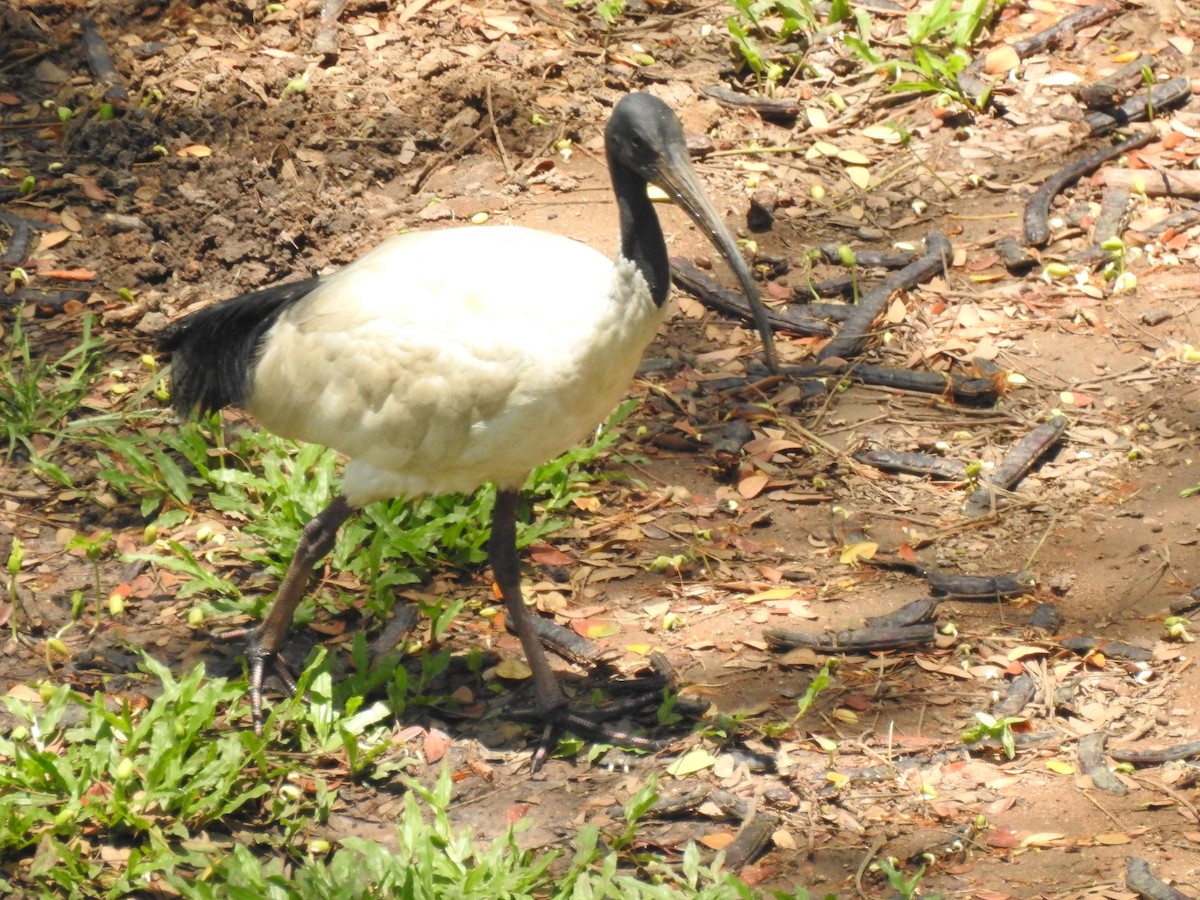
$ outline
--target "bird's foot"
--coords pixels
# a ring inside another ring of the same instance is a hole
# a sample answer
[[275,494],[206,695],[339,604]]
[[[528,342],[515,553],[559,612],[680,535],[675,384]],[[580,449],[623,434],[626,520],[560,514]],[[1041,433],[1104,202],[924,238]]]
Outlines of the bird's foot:
[[253,727],[256,735],[261,737],[265,720],[263,690],[268,664],[273,674],[280,680],[289,695],[294,695],[298,689],[297,676],[279,650],[269,650],[263,647],[261,625],[216,632],[205,632],[205,636],[214,642],[225,643],[241,640],[247,640],[245,655],[249,664],[249,689]]
[[[539,703],[531,708],[513,708],[508,711],[509,718],[543,725],[542,732],[531,759],[531,772],[536,773],[556,748],[561,737],[568,732],[591,742],[610,744],[624,748],[653,752],[666,748],[670,742],[636,735],[606,724],[611,720],[661,702],[664,683],[659,680],[652,688],[638,682],[642,690],[625,698],[585,712],[574,711],[569,707],[565,697],[547,705]],[[656,679],[645,679],[652,683]]]

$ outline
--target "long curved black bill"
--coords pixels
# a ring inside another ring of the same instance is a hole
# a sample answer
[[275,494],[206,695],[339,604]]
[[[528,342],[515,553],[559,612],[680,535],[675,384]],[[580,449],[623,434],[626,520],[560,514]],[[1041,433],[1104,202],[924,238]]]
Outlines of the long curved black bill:
[[770,324],[752,275],[733,238],[725,227],[721,218],[704,193],[684,147],[671,148],[658,162],[652,173],[652,181],[672,198],[704,232],[724,257],[735,274],[749,303],[757,330],[761,338],[766,364],[772,373],[778,373],[778,363]]

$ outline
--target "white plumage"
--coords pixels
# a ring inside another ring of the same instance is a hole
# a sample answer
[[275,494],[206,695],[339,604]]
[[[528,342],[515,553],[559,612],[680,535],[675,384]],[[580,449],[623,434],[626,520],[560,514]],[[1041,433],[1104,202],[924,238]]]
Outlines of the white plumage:
[[294,689],[289,669],[280,654],[315,563],[331,549],[341,523],[362,505],[389,497],[469,491],[490,480],[498,486],[488,550],[497,582],[533,673],[537,713],[545,725],[535,767],[563,728],[604,740],[633,741],[570,711],[521,596],[515,529],[518,490],[532,468],[564,451],[605,417],[620,398],[661,319],[670,281],[665,241],[645,188],[651,179],[680,204],[728,260],[752,305],[768,363],[774,369],[771,335],[752,278],[694,175],[680,124],[664,103],[646,94],[630,94],[616,106],[606,131],[606,149],[619,215],[622,248],[616,262],[569,238],[517,227],[475,227],[409,234],[390,239],[347,267],[323,278],[277,285],[194,312],[165,330],[161,346],[172,354],[174,400],[182,413],[241,405],[280,435],[335,447],[350,459],[339,496],[305,527],[284,581],[263,623],[248,631],[251,705],[256,730],[262,730],[262,688],[267,663]]
[[[490,480],[503,487],[520,487],[532,468],[565,451],[603,420],[620,399],[662,316],[641,273],[629,261],[617,264],[582,243],[546,232],[516,227],[471,227],[398,235],[322,281],[314,291],[282,312],[264,341],[245,406],[265,427],[284,436],[331,446],[350,458],[342,490],[352,507],[391,497],[470,491]],[[428,259],[462,258],[461,266],[428,267]],[[362,298],[348,306],[345,297]]]

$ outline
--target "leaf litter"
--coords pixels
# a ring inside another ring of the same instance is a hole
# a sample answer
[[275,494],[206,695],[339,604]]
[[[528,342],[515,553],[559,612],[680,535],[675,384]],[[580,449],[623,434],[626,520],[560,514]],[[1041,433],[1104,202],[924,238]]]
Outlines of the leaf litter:
[[[704,719],[747,715],[735,742],[708,741],[647,764],[771,810],[770,844],[752,872],[757,885],[847,885],[845,873],[877,854],[912,860],[982,813],[988,825],[928,871],[922,887],[995,896],[1078,895],[1080,857],[1114,881],[1132,852],[1184,884],[1198,875],[1147,838],[1196,844],[1184,770],[1118,776],[1132,798],[1097,813],[1089,777],[1074,768],[1074,747],[1087,735],[1107,735],[1106,750],[1194,741],[1196,675],[1187,650],[1164,642],[1158,619],[1168,600],[1197,582],[1194,511],[1174,496],[1199,480],[1185,455],[1197,429],[1195,388],[1197,223],[1151,232],[1187,207],[1158,191],[1161,172],[1184,177],[1200,155],[1200,122],[1192,106],[1155,115],[1156,141],[1051,198],[1052,239],[1023,277],[1005,269],[996,245],[1017,227],[1027,198],[1081,143],[1083,107],[1065,87],[1112,76],[1136,48],[1195,78],[1181,17],[1126,23],[1116,48],[1100,22],[1081,28],[1062,47],[1026,58],[1012,48],[1018,36],[1054,24],[1057,6],[1036,3],[1001,18],[981,71],[1002,75],[1003,114],[972,114],[919,100],[887,105],[884,81],[830,81],[841,102],[826,104],[817,80],[793,85],[801,101],[821,103],[793,123],[725,109],[676,76],[665,89],[688,121],[703,121],[714,149],[704,169],[722,198],[774,189],[773,229],[757,237],[760,268],[795,310],[805,284],[838,268],[797,252],[829,240],[861,250],[922,242],[932,228],[950,228],[955,251],[946,277],[887,296],[884,316],[864,331],[868,359],[902,369],[970,372],[1005,385],[995,410],[825,376],[817,410],[780,384],[717,400],[698,391],[706,376],[743,373],[754,346],[743,331],[693,308],[650,353],[671,365],[642,379],[657,386],[631,422],[653,430],[668,413],[688,441],[661,446],[625,438],[635,482],[604,486],[531,554],[538,572],[569,571],[531,591],[544,610],[615,652],[618,668],[636,668],[650,646],[668,655]],[[22,171],[67,155],[73,169],[29,198],[4,205],[43,228],[25,264],[38,291],[64,279],[88,284],[84,302],[30,293],[25,312],[45,353],[70,344],[83,310],[119,317],[118,286],[137,289],[141,318],[111,322],[105,367],[130,369],[165,318],[191,304],[346,260],[401,221],[420,222],[435,196],[450,218],[481,209],[541,227],[580,229],[602,247],[613,225],[597,221],[604,173],[587,151],[567,158],[553,150],[571,128],[596,133],[605,105],[565,85],[591,74],[602,42],[572,37],[570,14],[496,2],[454,15],[438,3],[410,5],[396,18],[349,14],[338,68],[316,70],[303,100],[283,90],[305,67],[292,8],[234,33],[227,21],[196,15],[197,38],[140,60],[123,51],[140,37],[131,22],[116,30],[115,62],[147,85],[179,91],[148,128],[128,123],[130,160],[103,144],[93,123],[72,134],[40,117],[41,100],[75,101],[69,79],[2,84],[9,120],[29,126],[2,140]],[[179,573],[131,568],[121,555],[142,545],[143,520],[97,478],[93,452],[68,448],[56,459],[93,498],[10,463],[2,485],[4,525],[31,549],[18,583],[33,593],[43,637],[65,623],[67,597],[91,582],[85,559],[65,552],[65,535],[114,529],[120,551],[100,556],[104,582],[124,595],[125,617],[63,634],[72,655],[56,672],[81,687],[98,685],[127,639],[188,661],[212,652],[190,638]],[[902,547],[950,571],[987,577],[1033,565],[1038,582],[1015,603],[942,606],[945,646],[845,657],[811,719],[789,720],[821,653],[765,653],[762,631],[802,619],[836,632],[903,605],[922,590],[919,579],[864,564],[867,546]],[[1007,508],[978,522],[960,518],[965,487],[906,475],[866,479],[848,460],[865,441],[994,464],[1031,425],[1061,412],[1070,421],[1064,445],[1014,489]],[[504,822],[521,781],[519,746],[457,724],[414,732],[428,766],[446,759],[461,775],[464,824]],[[556,787],[543,788],[529,840],[553,840],[558,821],[578,821],[580,789],[596,822],[632,794],[641,777],[557,764]],[[673,49],[698,41],[693,22],[652,17],[659,39],[617,29],[607,98],[670,69]],[[1120,266],[1137,275],[1137,289],[1119,294],[1113,258],[1045,274],[1086,242],[1105,190],[1129,187],[1133,209]],[[1010,763],[995,742],[963,747],[960,733],[1022,674],[1036,684]],[[702,449],[734,402],[787,411],[781,429],[756,421],[731,480],[721,481]],[[650,822],[639,840],[671,853],[690,839],[726,849],[738,830],[705,823],[729,818],[729,808],[707,800],[690,815]],[[498,646],[497,678],[524,679],[503,630],[470,618],[451,626],[451,640]],[[482,98],[478,73],[457,71],[464,59],[498,77],[491,122],[442,128]],[[1065,632],[1093,639],[1082,653],[1027,625],[1034,602],[1060,606]],[[552,206],[553,187],[505,174],[501,153],[571,178]],[[827,506],[837,503],[870,522],[870,540],[843,545]],[[44,669],[37,653],[17,642],[12,696]],[[802,335],[780,344],[787,362],[805,364],[828,339]],[[91,410],[122,409],[110,371],[90,395]],[[490,594],[486,572],[423,594]],[[388,813],[348,783],[342,797],[358,818]],[[694,79],[714,81],[724,45],[709,39]],[[163,531],[204,559],[198,521]],[[239,102],[263,111],[260,125],[230,138]],[[507,790],[482,797],[479,754]],[[1112,652],[1111,641],[1131,642],[1153,658],[1140,664]],[[636,529],[620,528],[603,551],[595,540],[640,509]],[[371,87],[379,63],[354,45],[393,62],[383,87]],[[214,515],[212,534],[234,534],[244,523]],[[879,17],[876,38],[900,34],[901,22]],[[830,51],[815,48],[812,63],[836,73]],[[348,94],[373,90],[382,102],[360,107]],[[855,267],[862,291],[881,277]]]

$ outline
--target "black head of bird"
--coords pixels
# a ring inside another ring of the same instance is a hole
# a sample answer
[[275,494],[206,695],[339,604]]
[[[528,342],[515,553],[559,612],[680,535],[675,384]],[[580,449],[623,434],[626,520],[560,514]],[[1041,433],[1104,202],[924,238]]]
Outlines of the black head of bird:
[[262,685],[268,664],[292,684],[281,653],[315,563],[331,549],[342,521],[367,503],[386,498],[469,491],[490,480],[498,488],[488,552],[498,584],[533,674],[536,709],[546,726],[542,747],[563,727],[607,740],[612,734],[570,711],[520,594],[515,529],[517,494],[530,469],[565,450],[601,421],[625,392],[641,355],[657,329],[670,283],[665,241],[645,186],[652,181],[674,198],[717,246],[739,278],[757,317],[770,361],[770,335],[750,273],[692,170],[681,127],[668,106],[647,94],[632,94],[616,105],[605,136],[619,214],[621,250],[616,262],[570,238],[518,227],[472,227],[405,234],[387,240],[352,264],[321,278],[276,285],[196,311],[163,332],[162,347],[173,355],[173,399],[181,413],[238,405],[250,411],[262,425],[286,437],[328,445],[348,457],[340,495],[305,527],[286,576],[263,623],[248,631],[252,712],[256,729],[262,729]]

